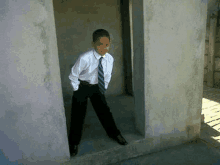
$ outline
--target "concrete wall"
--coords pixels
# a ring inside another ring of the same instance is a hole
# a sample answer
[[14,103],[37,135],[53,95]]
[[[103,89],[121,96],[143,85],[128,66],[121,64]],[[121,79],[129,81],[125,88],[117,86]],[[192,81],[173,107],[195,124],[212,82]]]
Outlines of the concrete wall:
[[[208,1],[206,2],[208,2],[207,7],[207,15],[209,16],[213,13],[219,10],[218,7],[219,9],[219,3],[218,5],[219,1],[217,0],[201,0],[204,2]],[[209,22],[209,18],[208,16],[208,21],[206,22]]]
[[[213,75],[214,81],[213,87],[216,88],[220,88],[220,25],[219,23],[220,15],[218,14],[217,18],[216,29],[214,52],[214,60],[212,64],[213,66],[214,64],[214,71]],[[206,41],[205,54],[204,59],[205,57],[204,66],[204,84],[207,84],[208,78],[208,59],[210,51],[209,46],[210,45],[209,40],[210,26],[210,22],[207,22],[206,33]],[[206,17],[210,17],[209,15]],[[219,13],[219,11],[217,12]],[[210,18],[209,19],[210,21]]]
[[170,1],[164,1],[160,0],[150,1],[135,0],[132,7],[133,41],[134,66],[133,70],[135,107],[137,128],[146,138],[150,138],[152,146],[148,146],[152,151],[158,149],[179,144],[185,141],[199,136],[200,132],[203,83],[204,58],[206,25],[207,3],[203,1],[194,0],[178,1],[174,0]]
[[0,114],[0,155],[4,154],[6,160],[0,160],[1,164],[7,164],[8,161],[13,161],[18,160],[18,163],[30,164],[38,162],[40,164],[57,164],[49,161],[56,161],[66,160],[69,156],[69,151],[67,137],[66,123],[62,98],[61,84],[60,75],[55,28],[52,0],[43,1],[35,0],[21,0],[17,1],[9,0],[4,0],[0,2],[1,6],[1,15],[0,19],[1,25],[0,32],[1,36],[0,41],[0,50],[1,54],[0,59],[0,103],[1,107]]
[[204,84],[207,84],[207,78],[208,64],[208,60],[209,46],[209,39],[210,27],[209,22],[207,22],[206,27],[206,32],[205,47],[204,62],[204,69],[203,80]]
[[[208,3],[207,17],[206,34],[205,46],[204,63],[204,70],[203,81],[207,86],[208,78],[208,66],[209,52],[209,42],[210,24],[210,17],[212,13],[214,13],[218,15],[217,18],[216,30],[214,52],[214,60],[212,64],[213,66],[214,64],[214,70],[213,77],[214,81],[213,84],[213,88],[220,88],[220,50],[219,52],[220,44],[220,25],[219,21],[220,17],[219,9],[219,5],[217,0],[209,0]],[[216,12],[218,13],[215,13]]]
[[60,65],[62,85],[64,100],[66,103],[71,99],[73,90],[68,77],[70,73],[72,67],[75,63],[79,55],[84,52],[92,48],[91,41],[92,43],[92,35],[94,31],[100,28],[106,29],[110,34],[112,42],[111,47],[109,53],[115,58],[112,77],[106,92],[106,96],[111,95],[116,95],[124,93],[124,70],[122,50],[122,29],[120,11],[120,0],[101,0],[79,1],[62,1],[58,1],[54,0],[54,10],[58,48],[59,59]]
[[219,88],[220,90],[220,12],[218,15],[218,18],[216,30],[215,46],[215,64],[214,62],[215,67],[214,80],[214,86],[215,88]]

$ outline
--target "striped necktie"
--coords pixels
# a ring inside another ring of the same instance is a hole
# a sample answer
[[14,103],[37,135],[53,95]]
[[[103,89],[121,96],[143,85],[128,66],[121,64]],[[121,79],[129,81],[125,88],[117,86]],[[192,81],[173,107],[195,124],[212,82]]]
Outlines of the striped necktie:
[[99,60],[98,73],[98,85],[101,92],[103,95],[105,92],[105,88],[104,77],[103,68],[101,62],[103,57],[102,56]]

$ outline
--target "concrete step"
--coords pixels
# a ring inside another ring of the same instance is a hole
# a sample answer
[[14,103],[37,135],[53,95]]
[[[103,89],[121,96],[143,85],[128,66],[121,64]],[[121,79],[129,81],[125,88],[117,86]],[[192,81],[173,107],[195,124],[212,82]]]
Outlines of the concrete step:
[[79,152],[76,156],[72,157],[70,161],[65,163],[65,165],[105,165],[112,164],[125,160],[129,159],[148,154],[155,153],[164,149],[179,145],[188,140],[186,138],[183,142],[183,139],[182,139],[178,141],[173,141],[170,143],[166,143],[166,142],[162,144],[158,142],[159,138],[158,140],[148,138],[146,139],[138,140],[130,140],[132,135],[124,135],[125,139],[127,140],[129,144],[125,146],[122,146],[113,141],[111,142],[103,139],[90,144],[90,149],[95,148],[92,145],[96,144],[103,145],[104,140],[106,142],[105,145],[112,145],[112,147],[110,148],[99,151],[89,151],[85,153],[81,153],[84,148],[84,151],[87,147],[88,151],[89,149],[88,145],[89,141],[85,139],[79,147]]
[[[97,165],[114,163],[119,161],[137,156],[142,155],[143,149],[141,151],[140,149],[143,145],[141,140],[136,140],[142,138],[144,138],[137,134],[125,134],[127,135],[123,135],[123,136],[127,141],[129,144],[125,146],[120,145],[106,136],[101,137],[100,135],[97,139],[83,139],[79,146],[79,150],[77,155],[73,157],[72,156],[70,162],[66,162],[66,164],[83,165]],[[147,150],[147,146],[146,148],[143,150]]]
[[72,157],[70,161],[65,164],[71,165],[69,164],[80,165],[105,165],[114,163],[127,159],[139,156],[148,151],[148,149],[147,147],[143,147],[143,141],[137,141],[130,143],[126,146],[119,146],[113,147],[113,148],[98,152],[87,154],[80,156],[76,157]]

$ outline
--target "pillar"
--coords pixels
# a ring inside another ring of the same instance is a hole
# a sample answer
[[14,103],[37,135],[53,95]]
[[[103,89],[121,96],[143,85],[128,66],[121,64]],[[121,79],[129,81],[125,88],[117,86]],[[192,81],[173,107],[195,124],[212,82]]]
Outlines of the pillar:
[[0,114],[0,155],[4,155],[5,159],[1,157],[0,164],[9,164],[9,162],[14,162],[26,164],[54,164],[65,161],[69,159],[69,150],[67,137],[66,122],[64,111],[63,104],[57,46],[52,0],[43,1],[33,0],[21,0],[17,1],[11,0],[2,0],[1,7],[0,49],[1,53],[0,60],[0,97],[1,95],[0,103],[1,107]]
[[133,76],[134,88],[135,110],[135,122],[137,130],[145,137],[150,144],[148,147],[151,151],[168,147],[174,146],[193,139],[200,136],[201,116],[203,81],[203,71],[205,44],[206,21],[207,7],[207,1],[201,1],[192,0],[178,1],[174,0],[168,1],[156,0],[152,1],[146,0],[133,0],[132,13],[132,21],[133,27],[132,31],[133,41],[132,49],[133,53]]
[[215,62],[215,47],[216,33],[217,17],[218,12],[216,10],[215,12],[211,14],[210,19],[210,26],[209,43],[208,60],[208,64],[207,81],[207,86],[212,87],[214,86],[214,78]]

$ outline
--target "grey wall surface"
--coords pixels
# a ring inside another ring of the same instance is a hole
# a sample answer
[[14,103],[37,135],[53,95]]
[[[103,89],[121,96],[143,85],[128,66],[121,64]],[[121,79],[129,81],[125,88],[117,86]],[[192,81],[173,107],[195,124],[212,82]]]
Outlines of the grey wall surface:
[[73,90],[68,77],[70,73],[72,67],[75,63],[80,54],[92,48],[91,41],[92,43],[92,35],[95,30],[102,28],[107,30],[110,34],[112,42],[111,47],[109,53],[115,58],[112,77],[106,92],[106,96],[111,95],[115,95],[122,94],[124,90],[124,72],[123,67],[122,44],[122,31],[120,13],[120,0],[104,0],[76,1],[63,1],[63,3],[54,0],[54,9],[56,28],[58,47],[59,60],[60,64],[61,76],[64,101],[68,102],[71,98]]
[[0,41],[0,50],[1,54],[0,59],[0,103],[1,107],[0,114],[0,147],[2,154],[9,160],[1,160],[0,164],[6,161],[14,161],[18,160],[18,163],[30,164],[38,162],[40,164],[56,164],[49,161],[58,161],[67,160],[69,156],[69,151],[67,137],[66,123],[62,98],[60,74],[55,27],[52,0],[43,1],[33,0],[21,0],[17,1],[9,0],[0,1],[1,11],[1,15],[0,19],[1,25],[0,32],[1,36]]
[[[208,2],[207,5],[207,15],[209,16],[213,13],[217,11],[218,11],[220,6],[219,5],[219,0],[202,0],[202,2]],[[208,21],[206,22],[209,22],[209,18],[208,16]]]
[[216,31],[216,35],[215,50],[215,68],[214,77],[214,81],[215,85],[214,86],[215,88],[219,88],[220,90],[220,11],[219,11],[217,24]]
[[207,2],[194,0],[178,1],[174,0],[170,1],[161,1],[163,0],[149,1],[133,0],[132,12],[133,30],[133,45],[134,63],[133,74],[136,121],[137,129],[147,138],[153,139],[151,149],[161,148],[182,143],[182,141],[189,140],[199,136],[200,132],[202,102],[204,59],[206,27]]
[[[213,63],[215,65],[214,68],[214,79],[213,88],[220,88],[220,20],[220,11],[218,11],[217,21],[216,28],[215,42],[214,55],[215,57]],[[211,22],[207,22],[206,32],[205,52],[204,57],[204,84],[207,84],[208,78],[208,64],[209,58],[208,58],[210,54],[209,49],[209,41],[210,27],[210,23]],[[210,15],[207,15],[207,21],[209,20],[210,21]],[[210,13],[209,11],[208,13]]]

